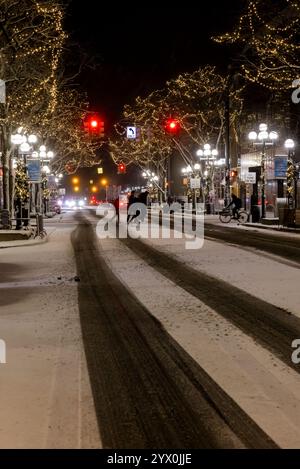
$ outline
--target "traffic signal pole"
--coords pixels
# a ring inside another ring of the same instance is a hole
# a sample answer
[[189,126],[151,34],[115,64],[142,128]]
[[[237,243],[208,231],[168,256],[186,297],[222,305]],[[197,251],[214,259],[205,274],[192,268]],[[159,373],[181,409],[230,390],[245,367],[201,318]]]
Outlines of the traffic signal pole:
[[230,143],[230,86],[231,76],[228,77],[227,85],[225,93],[225,111],[224,115],[225,119],[225,188],[224,201],[226,207],[229,204],[230,200],[230,174],[231,166]]
[[168,159],[168,164],[167,175],[168,173],[167,179],[168,183],[167,192],[167,197],[166,202],[170,196],[171,198],[172,196],[172,190],[171,170],[171,158],[169,154]]

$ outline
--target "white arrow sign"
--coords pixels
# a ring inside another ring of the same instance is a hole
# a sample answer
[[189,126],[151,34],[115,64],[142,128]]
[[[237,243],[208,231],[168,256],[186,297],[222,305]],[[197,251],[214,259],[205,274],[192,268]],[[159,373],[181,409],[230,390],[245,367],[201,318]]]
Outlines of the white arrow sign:
[[136,139],[136,127],[129,126],[131,127],[127,127],[127,138],[130,139]]

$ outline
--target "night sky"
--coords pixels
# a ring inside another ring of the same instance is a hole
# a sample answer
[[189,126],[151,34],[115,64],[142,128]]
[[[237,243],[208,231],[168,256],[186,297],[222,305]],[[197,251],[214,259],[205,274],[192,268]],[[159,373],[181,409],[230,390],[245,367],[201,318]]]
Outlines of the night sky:
[[164,86],[165,81],[185,71],[192,71],[205,64],[215,64],[225,70],[230,58],[230,51],[210,40],[212,35],[230,30],[235,25],[243,6],[243,0],[230,0],[198,2],[198,7],[187,1],[179,3],[174,1],[156,3],[132,2],[123,2],[122,6],[112,2],[70,0],[66,25],[73,41],[79,43],[81,48],[90,56],[94,58],[96,69],[86,68],[77,80],[80,87],[88,93],[92,109],[102,113],[106,123],[106,131],[110,129],[119,116],[124,104],[132,102],[137,95],[145,95],[153,90]]
[[[215,63],[221,67],[225,67],[229,56],[224,48],[211,42],[210,38],[213,34],[230,30],[238,18],[243,2],[239,0],[230,0],[199,2],[199,7],[188,6],[189,2],[183,2],[186,7],[177,7],[176,3],[163,1],[164,7],[151,3],[149,7],[141,6],[143,2],[136,3],[124,2],[122,8],[115,3],[109,8],[109,2],[95,2],[72,0],[69,5],[67,27],[74,40],[78,41],[87,53],[95,57],[95,61],[98,65],[97,70],[86,70],[80,78],[81,85],[88,91],[91,104],[113,117],[117,116],[124,103],[132,101],[138,94],[145,94],[164,85],[165,81],[181,72],[194,70],[202,64]],[[97,5],[96,9],[91,5]]]

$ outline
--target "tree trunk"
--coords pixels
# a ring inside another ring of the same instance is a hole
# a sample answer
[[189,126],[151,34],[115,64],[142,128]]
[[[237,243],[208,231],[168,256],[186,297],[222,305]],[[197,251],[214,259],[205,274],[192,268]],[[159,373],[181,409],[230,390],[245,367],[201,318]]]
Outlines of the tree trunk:
[[10,188],[9,179],[10,172],[9,169],[9,153],[4,150],[2,157],[2,161],[3,179],[3,208],[10,211],[11,210],[10,203],[10,193],[9,186]]
[[9,157],[9,198],[10,212],[10,216],[13,217],[14,217],[14,197],[15,179],[14,177],[13,162],[11,154]]

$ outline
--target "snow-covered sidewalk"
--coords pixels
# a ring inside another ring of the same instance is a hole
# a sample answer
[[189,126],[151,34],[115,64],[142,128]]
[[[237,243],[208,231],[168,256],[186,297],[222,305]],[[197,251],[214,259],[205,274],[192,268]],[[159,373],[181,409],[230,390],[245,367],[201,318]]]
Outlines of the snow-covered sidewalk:
[[74,281],[76,270],[70,238],[72,226],[58,230],[48,229],[51,233],[49,243],[36,246],[29,246],[2,250],[0,254],[1,277],[0,282],[0,338],[6,342],[7,364],[0,364],[0,448],[92,448],[101,447],[82,340],[77,300],[77,285]]

